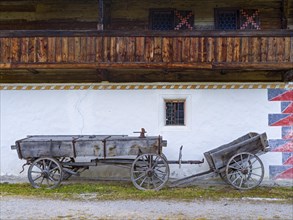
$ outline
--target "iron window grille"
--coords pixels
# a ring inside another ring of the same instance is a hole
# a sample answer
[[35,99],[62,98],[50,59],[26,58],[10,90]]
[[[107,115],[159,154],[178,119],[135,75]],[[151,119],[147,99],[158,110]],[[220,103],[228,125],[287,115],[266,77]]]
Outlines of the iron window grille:
[[155,30],[163,30],[161,31],[168,30],[173,30],[174,28],[174,10],[172,9],[153,9],[151,10],[150,11],[150,29]]
[[167,100],[165,101],[166,121],[165,123],[167,126],[172,125],[177,125],[184,126],[185,124],[185,100]]
[[239,11],[235,9],[217,9],[219,8],[215,9],[215,25],[216,29],[225,30],[232,30],[239,29]]
[[184,10],[168,9],[150,9],[149,20],[149,28],[152,30],[158,30],[162,31],[173,30],[193,30],[194,15],[192,11],[188,10],[188,11]]
[[261,29],[260,26],[260,21],[259,10],[255,9],[240,9],[242,10],[237,9],[217,8],[215,10],[215,28],[221,30],[231,30],[242,29],[240,30],[249,29]]

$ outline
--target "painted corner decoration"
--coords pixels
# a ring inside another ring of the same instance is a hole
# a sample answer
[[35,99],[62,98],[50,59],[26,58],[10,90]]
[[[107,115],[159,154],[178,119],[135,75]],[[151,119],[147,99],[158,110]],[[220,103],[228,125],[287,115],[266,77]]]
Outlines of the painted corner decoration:
[[194,16],[192,12],[193,11],[180,11],[176,10],[175,13],[175,26],[174,30],[192,30],[193,28]]
[[269,126],[279,126],[281,129],[281,138],[277,139],[269,140],[269,144],[272,152],[277,152],[282,153],[282,162],[281,160],[282,165],[272,165],[269,167],[270,173],[270,178],[275,179],[284,179],[293,180],[293,90],[281,89],[268,89],[268,101],[276,101],[280,102],[280,112],[274,113],[268,115],[268,122]]
[[240,11],[240,28],[241,30],[248,29],[257,29],[257,30],[261,29],[260,26],[259,11],[255,9],[243,9],[241,10]]

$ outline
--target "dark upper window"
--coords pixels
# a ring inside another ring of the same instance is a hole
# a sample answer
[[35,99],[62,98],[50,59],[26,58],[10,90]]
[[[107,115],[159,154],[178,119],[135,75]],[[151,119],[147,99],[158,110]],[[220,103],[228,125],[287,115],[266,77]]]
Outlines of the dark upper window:
[[183,100],[166,100],[165,102],[165,106],[166,114],[165,112],[166,118],[166,125],[185,125],[185,101]]
[[193,26],[194,18],[192,11],[186,11],[171,9],[151,9],[150,12],[150,29],[155,30],[163,30],[161,31],[170,30],[185,30],[187,29],[192,30]]
[[260,29],[260,25],[259,12],[257,9],[234,9],[218,8],[216,9],[215,10],[215,28],[221,30],[226,30],[245,29]]
[[239,29],[239,19],[238,10],[220,9],[215,9],[215,23],[216,29],[227,30],[232,30]]
[[162,10],[151,10],[150,13],[150,21],[151,29],[154,30],[173,30],[174,28],[174,10],[170,10],[166,9],[164,10],[160,9]]

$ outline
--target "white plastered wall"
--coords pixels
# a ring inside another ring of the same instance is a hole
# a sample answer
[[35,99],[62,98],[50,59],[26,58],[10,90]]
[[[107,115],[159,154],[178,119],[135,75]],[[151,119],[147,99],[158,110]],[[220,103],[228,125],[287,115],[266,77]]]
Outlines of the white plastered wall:
[[[202,160],[204,152],[229,142],[251,131],[258,132],[267,132],[269,139],[280,138],[280,129],[268,127],[268,114],[279,111],[279,103],[268,102],[267,89],[138,89],[136,90],[0,90],[1,98],[1,175],[18,175],[24,161],[18,159],[16,151],[11,150],[10,146],[17,140],[30,135],[56,134],[60,135],[71,134],[117,134],[136,135],[132,131],[139,131],[143,127],[148,131],[147,135],[162,135],[168,142],[168,147],[163,150],[168,159],[174,160],[178,158],[179,146],[184,145],[183,159],[190,160]],[[186,99],[186,126],[176,126],[168,127],[164,126],[164,99],[182,99]],[[184,166],[180,171],[176,165],[171,167],[171,174],[176,177],[208,169],[206,164],[200,167],[194,166]],[[268,168],[270,164],[279,164],[282,156],[275,153],[268,153],[261,157],[265,167],[265,178],[268,178]],[[27,175],[25,171],[22,175]]]

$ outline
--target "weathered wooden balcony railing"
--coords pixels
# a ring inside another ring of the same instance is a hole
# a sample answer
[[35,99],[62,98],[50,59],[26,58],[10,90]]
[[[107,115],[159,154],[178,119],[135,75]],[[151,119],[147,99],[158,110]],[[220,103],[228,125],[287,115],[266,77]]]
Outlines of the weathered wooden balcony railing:
[[149,68],[153,69],[157,68],[220,69],[289,69],[293,68],[293,31],[285,30],[276,30],[272,31],[234,31],[228,32],[212,31],[190,32],[123,32],[105,31],[101,32],[95,31],[0,31],[0,69],[34,68],[39,69],[50,68],[48,69],[105,68]]

